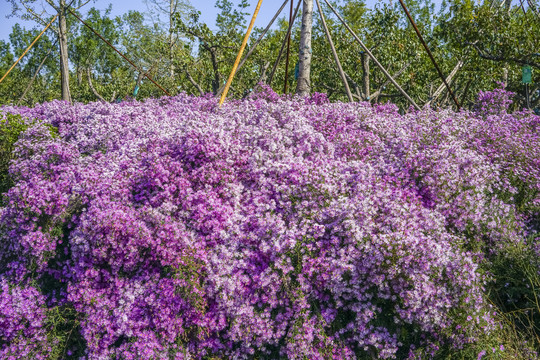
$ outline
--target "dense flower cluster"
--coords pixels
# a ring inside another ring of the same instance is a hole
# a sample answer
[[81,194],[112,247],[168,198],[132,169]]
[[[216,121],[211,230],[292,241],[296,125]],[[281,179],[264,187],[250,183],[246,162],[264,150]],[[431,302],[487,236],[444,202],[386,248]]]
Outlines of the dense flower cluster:
[[43,295],[34,287],[28,286],[23,287],[10,285],[6,279],[0,279],[0,358],[5,359],[25,358],[30,359],[47,359],[47,356],[50,351],[50,346],[47,341],[47,337],[45,327],[45,303]]
[[[65,352],[89,359],[177,359],[224,358],[354,359],[368,355],[380,358],[415,358],[415,349],[429,349],[434,354],[443,343],[458,348],[495,326],[482,289],[486,280],[478,268],[482,258],[510,243],[520,243],[531,230],[537,214],[520,208],[524,190],[528,191],[527,205],[537,203],[540,190],[540,117],[527,113],[426,111],[401,115],[393,105],[331,104],[322,93],[307,99],[284,99],[266,90],[247,101],[233,101],[218,109],[216,98],[175,97],[117,104],[98,103],[69,105],[57,101],[30,108],[6,108],[2,110],[37,120],[18,138],[9,172],[15,183],[4,196],[6,206],[0,209],[1,322],[11,323],[0,340],[0,352],[7,353],[29,335],[39,345],[44,333],[44,309],[69,308],[76,313],[84,349],[71,346]],[[41,286],[17,288],[30,280]],[[49,124],[58,129],[58,136],[51,133]],[[28,310],[38,314],[29,320]]]

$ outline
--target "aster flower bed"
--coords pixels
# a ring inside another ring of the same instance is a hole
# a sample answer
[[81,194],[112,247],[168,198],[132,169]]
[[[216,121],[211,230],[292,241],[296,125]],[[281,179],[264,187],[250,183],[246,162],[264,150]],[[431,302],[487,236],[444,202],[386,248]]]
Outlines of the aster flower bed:
[[439,356],[443,351],[457,351],[500,329],[495,308],[489,303],[486,288],[497,279],[486,270],[493,259],[516,247],[540,254],[537,237],[540,182],[540,117],[524,112],[508,114],[505,91],[482,95],[476,112],[426,111],[400,115],[393,105],[330,104],[321,93],[305,99],[284,99],[267,89],[246,101],[231,101],[218,110],[216,98],[199,98],[183,95],[140,102],[76,104],[53,102],[30,108],[4,107],[1,112],[3,131],[17,131],[17,140],[10,149],[9,182],[0,209],[0,354],[2,358],[169,359],[306,359],[427,358]]

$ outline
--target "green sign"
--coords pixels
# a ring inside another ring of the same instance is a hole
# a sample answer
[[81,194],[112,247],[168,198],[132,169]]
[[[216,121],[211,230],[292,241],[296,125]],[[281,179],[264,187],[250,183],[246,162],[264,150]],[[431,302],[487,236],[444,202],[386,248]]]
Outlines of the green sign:
[[528,65],[522,67],[522,83],[525,84],[530,84],[532,81],[532,70],[530,66]]

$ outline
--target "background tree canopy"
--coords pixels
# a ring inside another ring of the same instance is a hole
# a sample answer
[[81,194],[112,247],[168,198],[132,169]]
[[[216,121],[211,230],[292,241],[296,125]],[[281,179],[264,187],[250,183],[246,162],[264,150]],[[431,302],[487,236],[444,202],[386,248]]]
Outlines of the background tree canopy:
[[[109,11],[89,10],[84,20],[134,62],[141,71],[135,69],[71,15],[67,15],[71,92],[74,102],[110,101],[135,96],[141,98],[162,96],[163,92],[143,76],[146,72],[170,93],[217,94],[229,74],[249,19],[247,0],[235,5],[230,0],[218,0],[215,5],[220,11],[215,26],[203,23],[188,1],[155,1],[149,1],[152,11],[145,14],[134,11],[113,18]],[[407,5],[442,70],[461,103],[470,108],[479,91],[493,89],[503,82],[509,90],[517,93],[515,107],[526,107],[525,87],[522,83],[522,67],[529,66],[532,70],[532,82],[529,87],[531,108],[538,109],[540,105],[540,9],[538,0],[512,2],[507,0],[499,1],[444,0],[439,10],[431,0],[407,0]],[[419,105],[451,106],[451,99],[398,3],[382,2],[370,10],[362,0],[331,2],[379,60]],[[0,104],[18,103],[28,105],[60,98],[59,52],[55,33],[49,30],[0,86]],[[322,2],[329,28],[355,100],[378,102],[392,101],[404,109],[410,105],[365,54],[336,17]],[[229,95],[238,98],[247,96],[259,82],[268,82],[278,93],[282,91],[285,79],[285,55],[278,64],[274,76],[270,76],[288,28],[288,11],[285,10],[238,73]],[[313,33],[312,91],[327,93],[332,100],[348,100],[323,29],[315,9]],[[0,73],[4,74],[40,30],[26,30],[14,25],[8,41],[0,41]],[[288,87],[294,89],[300,34],[300,16],[297,16],[292,32]],[[252,34],[248,48],[252,47],[264,29],[259,27]]]

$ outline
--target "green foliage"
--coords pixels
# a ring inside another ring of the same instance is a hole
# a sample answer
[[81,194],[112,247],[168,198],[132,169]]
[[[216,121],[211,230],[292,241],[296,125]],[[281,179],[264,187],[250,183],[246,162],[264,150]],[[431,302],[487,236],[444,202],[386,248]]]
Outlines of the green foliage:
[[[117,48],[131,59],[141,71],[135,69],[75,18],[68,16],[69,53],[72,73],[70,86],[75,101],[85,102],[99,100],[112,101],[133,96],[134,87],[139,83],[138,99],[163,96],[163,92],[142,76],[145,71],[173,95],[181,91],[195,94],[218,93],[230,72],[251,14],[251,4],[247,1],[217,0],[215,5],[219,11],[214,27],[200,21],[200,14],[182,0],[178,0],[168,13],[169,3],[164,4],[159,0],[149,0],[153,11],[148,14],[132,11],[120,17],[111,17],[111,8],[101,11],[91,8],[84,19]],[[492,90],[498,82],[505,82],[509,90],[517,93],[515,108],[525,107],[525,90],[521,82],[521,67],[527,63],[533,70],[533,82],[530,87],[532,109],[540,107],[540,61],[539,48],[540,16],[536,1],[530,0],[528,8],[508,1],[508,6],[500,6],[492,1],[444,0],[438,13],[433,0],[407,0],[406,3],[444,74],[449,75],[460,60],[464,64],[450,81],[451,88],[465,107],[471,107],[479,90]],[[442,82],[397,2],[381,2],[369,9],[364,0],[333,1],[335,7],[378,59],[417,103],[422,105],[429,101],[434,106],[452,106],[451,98],[445,88],[440,94],[434,95]],[[340,59],[355,99],[375,103],[393,102],[405,110],[410,105],[369,58],[323,1],[322,6]],[[242,98],[250,94],[259,82],[268,80],[288,27],[288,13],[287,8],[234,78],[230,97]],[[332,100],[347,100],[342,81],[338,73],[315,6],[313,35],[312,92],[326,92]],[[53,38],[45,35],[0,86],[0,104],[17,103],[39,64],[53,46]],[[27,105],[59,98],[58,49],[54,48],[21,104]],[[0,41],[0,70],[5,71],[37,34],[37,30],[27,31],[15,25],[9,42]],[[288,88],[295,89],[294,67],[298,60],[301,10],[292,31]],[[284,87],[285,67],[283,55],[270,85],[279,93]],[[255,28],[248,44],[249,51],[264,28]],[[167,15],[167,21],[159,20],[162,15]]]
[[13,184],[13,182],[9,175],[8,170],[10,162],[12,158],[12,153],[15,143],[18,139],[19,135],[29,127],[20,116],[7,113],[0,113],[0,194],[5,193]]
[[[13,181],[8,173],[10,163],[13,157],[12,154],[15,144],[19,138],[20,134],[27,130],[35,121],[22,118],[20,115],[16,115],[0,111],[0,196],[12,187],[13,185]],[[49,125],[48,126],[53,137],[57,135],[57,129]],[[2,203],[2,198],[0,197],[0,206]]]
[[[540,40],[537,35],[540,30],[540,18],[536,17],[531,8],[521,7],[519,3],[513,6],[502,7],[489,1],[478,3],[468,0],[444,1],[439,25],[437,29],[437,35],[444,39],[446,49],[457,57],[467,59],[465,66],[461,71],[462,77],[472,80],[469,92],[475,94],[489,86],[493,87],[495,82],[506,82],[509,90],[517,93],[518,108],[525,107],[525,95],[524,88],[521,82],[521,69],[523,65],[529,64],[536,70],[540,69],[540,59],[537,55],[540,44]],[[532,88],[533,98],[533,108],[538,106],[538,96],[533,95],[538,87],[538,71],[536,71],[536,85]],[[468,101],[473,102],[470,97]]]
[[[70,305],[64,305],[51,308],[47,313],[46,324],[48,330],[48,343],[53,345],[50,350],[49,359],[54,360],[67,359],[72,359],[84,357],[84,351],[86,348],[86,343],[81,334],[79,314]],[[69,351],[69,354],[67,349],[74,349]]]
[[537,351],[540,350],[540,275],[537,271],[540,267],[540,261],[532,246],[524,245],[510,248],[491,262],[490,269],[496,279],[490,286],[489,290],[491,298],[507,319],[518,331],[524,334],[533,341],[532,345],[536,347]]
[[[186,49],[194,49],[198,47],[198,54],[193,58],[187,58],[185,62],[179,65],[187,79],[191,76],[203,91],[216,94],[231,70],[238,46],[242,39],[242,33],[245,26],[244,14],[240,10],[246,7],[245,1],[240,4],[238,9],[234,9],[231,1],[223,0],[215,4],[221,11],[218,15],[216,24],[218,30],[212,31],[207,24],[199,22],[199,12],[192,12],[186,20],[176,17],[176,26],[179,32],[185,35],[192,44]],[[233,90],[238,96],[238,91]],[[236,13],[236,17],[230,15]]]
[[[0,85],[0,104],[18,103],[22,95],[42,62],[44,62],[40,71],[41,76],[37,77],[34,85],[25,96],[26,101],[21,102],[24,104],[33,104],[37,102],[42,102],[49,101],[59,96],[57,73],[59,70],[56,58],[58,52],[54,48],[53,40],[45,33],[41,38],[4,80]],[[26,30],[22,28],[18,24],[13,27],[9,42],[0,41],[0,76],[3,76],[12,65],[40,32],[38,29]]]

